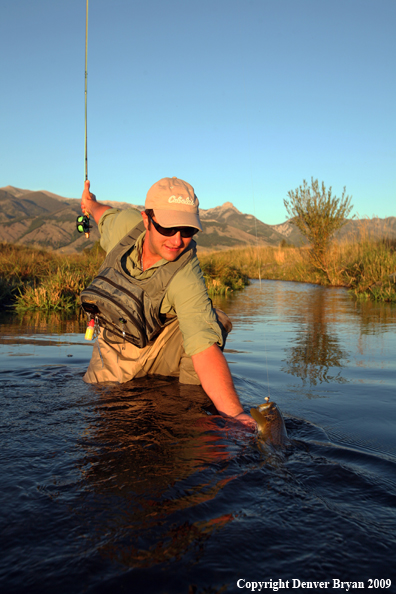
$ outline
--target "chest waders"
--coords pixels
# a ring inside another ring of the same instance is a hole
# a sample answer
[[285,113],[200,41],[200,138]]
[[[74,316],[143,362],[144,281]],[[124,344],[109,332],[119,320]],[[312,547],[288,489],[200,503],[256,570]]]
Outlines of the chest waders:
[[145,229],[143,222],[140,222],[115,246],[107,256],[99,270],[98,274],[89,286],[83,290],[80,296],[81,305],[90,318],[95,320],[99,326],[122,340],[125,340],[140,348],[144,348],[150,341],[154,340],[165,326],[173,320],[175,316],[167,318],[159,313],[161,304],[168,286],[175,274],[185,266],[196,253],[195,244],[193,240],[189,247],[177,260],[158,267],[150,278],[143,280],[137,280],[129,275],[125,265],[127,256],[135,244],[137,239]]

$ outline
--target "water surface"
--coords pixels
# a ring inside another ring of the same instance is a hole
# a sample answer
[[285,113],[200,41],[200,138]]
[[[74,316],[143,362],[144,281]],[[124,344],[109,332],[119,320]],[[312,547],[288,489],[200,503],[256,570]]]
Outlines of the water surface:
[[396,542],[396,417],[395,380],[396,307],[371,303],[359,304],[349,298],[345,290],[263,280],[255,282],[239,295],[216,303],[230,315],[235,327],[227,343],[226,355],[245,410],[258,405],[269,395],[283,411],[291,445],[281,456],[266,456],[254,437],[234,423],[208,414],[208,399],[199,387],[185,387],[168,378],[143,379],[120,386],[89,387],[81,381],[93,348],[83,340],[84,324],[76,320],[61,320],[57,316],[3,319],[0,338],[1,468],[0,582],[3,592],[129,592],[195,594],[247,591],[237,587],[237,581],[291,580],[322,580],[363,581],[366,589],[370,579],[391,579],[395,591],[396,575],[393,561]]

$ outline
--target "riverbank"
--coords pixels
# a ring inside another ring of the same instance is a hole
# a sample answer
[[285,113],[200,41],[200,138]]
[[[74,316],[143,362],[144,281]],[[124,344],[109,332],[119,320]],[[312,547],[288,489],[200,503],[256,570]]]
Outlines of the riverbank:
[[396,302],[396,242],[385,240],[380,241],[367,240],[359,242],[334,244],[327,255],[326,268],[318,269],[312,265],[309,248],[283,247],[254,247],[250,246],[243,249],[234,249],[203,255],[201,264],[212,263],[219,269],[231,265],[249,278],[292,281],[318,284],[324,286],[337,286],[347,288],[353,296],[359,299],[371,299],[377,301]]
[[71,312],[78,307],[78,297],[82,290],[91,282],[104,258],[104,252],[97,248],[80,255],[60,255],[42,250],[10,244],[1,244],[0,249],[0,304],[18,311],[29,311],[34,310]]
[[[104,259],[105,254],[98,244],[91,250],[79,255],[62,255],[37,249],[9,244],[1,244],[0,249],[0,304],[18,312],[39,310],[48,311],[59,311],[70,312],[79,307],[79,296],[82,290],[91,283]],[[248,283],[248,276],[230,262],[226,264],[210,257],[200,261],[210,296],[223,295],[244,288]]]
[[[385,240],[338,244],[333,246],[328,255],[325,269],[320,270],[312,266],[307,248],[284,247],[250,247],[203,254],[198,254],[210,296],[229,294],[242,289],[247,285],[249,278],[306,282],[328,286],[338,286],[347,287],[355,298],[396,302],[396,258],[395,243]],[[79,255],[61,255],[23,246],[2,243],[0,247],[0,304],[21,311],[43,310],[48,311],[74,311],[79,305],[79,294],[95,277],[104,257],[104,253],[98,245],[91,250]]]

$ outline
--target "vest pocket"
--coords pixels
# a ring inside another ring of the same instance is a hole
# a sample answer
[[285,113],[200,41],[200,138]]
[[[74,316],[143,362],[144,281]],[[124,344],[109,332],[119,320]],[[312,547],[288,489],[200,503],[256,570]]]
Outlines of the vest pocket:
[[[142,308],[135,296],[114,283],[103,277],[96,277],[89,287],[82,292],[80,297],[82,306],[85,311],[92,316],[97,318],[100,327],[109,331],[121,339],[131,343],[140,348],[145,347],[148,342],[146,332],[146,328],[147,324],[144,318]],[[133,316],[128,308],[125,304],[128,300],[133,299],[135,306],[131,308],[133,312]]]

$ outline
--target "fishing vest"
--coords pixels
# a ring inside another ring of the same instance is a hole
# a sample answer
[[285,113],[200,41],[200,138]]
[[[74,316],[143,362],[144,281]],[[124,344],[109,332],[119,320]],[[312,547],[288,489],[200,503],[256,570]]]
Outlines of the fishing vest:
[[148,343],[156,338],[161,331],[175,316],[166,317],[160,314],[160,307],[166,291],[172,279],[196,254],[196,244],[193,240],[187,249],[176,261],[167,263],[157,268],[151,277],[143,280],[137,280],[129,275],[126,268],[126,258],[133,248],[137,239],[145,229],[143,222],[140,222],[110,251],[99,270],[98,274],[89,286],[83,290],[80,296],[81,305],[90,318],[95,320],[100,327],[115,337],[129,342],[140,348],[145,347]]

